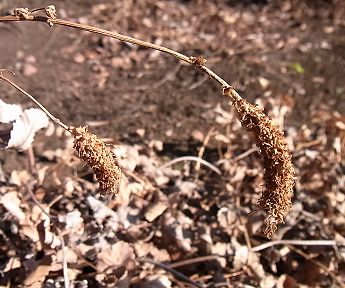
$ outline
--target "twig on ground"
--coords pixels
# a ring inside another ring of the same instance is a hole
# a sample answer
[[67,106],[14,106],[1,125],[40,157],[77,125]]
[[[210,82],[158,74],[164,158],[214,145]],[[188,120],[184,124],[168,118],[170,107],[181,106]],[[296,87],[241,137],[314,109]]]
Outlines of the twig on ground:
[[263,250],[276,245],[285,245],[306,246],[345,246],[345,243],[340,243],[334,240],[275,240],[277,241],[272,241],[256,246],[251,249],[251,251],[256,252]]
[[258,148],[256,147],[254,147],[250,149],[234,158],[234,159],[231,161],[236,162],[243,159],[244,158],[255,152],[258,152]]
[[[241,229],[244,235],[247,246],[250,251],[252,248],[252,247],[249,234],[248,230],[245,223],[242,223],[245,221],[243,221],[241,216],[239,216],[240,226]],[[250,261],[250,255],[248,258],[248,261]]]
[[26,150],[26,154],[28,159],[28,165],[30,173],[35,176],[37,175],[37,170],[35,160],[35,155],[32,147],[30,145],[29,149]]
[[50,203],[49,201],[48,207],[50,208],[56,203],[64,197],[64,195],[58,195],[58,196],[54,198]]
[[291,249],[306,259],[312,262],[323,270],[328,273],[331,278],[342,288],[345,288],[345,286],[344,281],[337,276],[334,272],[330,271],[330,269],[326,266],[320,262],[312,258],[313,257],[309,255],[304,252],[303,251],[292,246],[290,246],[290,250]]
[[224,275],[224,278],[228,279],[229,278],[235,277],[241,275],[245,273],[245,271],[241,270],[237,271],[231,273],[228,273]]
[[135,172],[131,171],[128,169],[122,168],[122,170],[124,173],[126,175],[132,178],[137,182],[142,185],[145,189],[154,189],[154,187],[150,181],[145,178],[146,179],[144,179],[136,174]]
[[189,85],[189,88],[188,86],[187,90],[191,90],[195,89],[203,84],[208,78],[207,74],[206,76],[205,74],[201,79],[196,82],[193,83]]
[[[67,260],[65,254],[65,245],[62,232],[61,231],[58,227],[57,229],[61,244],[62,253],[63,271],[64,281],[65,287],[69,288],[70,287],[68,275],[68,271]],[[28,184],[27,186],[27,189],[32,199],[39,208],[51,221],[56,220],[57,220],[57,217],[51,215],[47,212],[45,210],[42,206],[40,202],[38,201],[31,188]]]
[[[203,141],[202,145],[199,150],[198,154],[198,158],[202,159],[204,153],[208,143],[215,129],[215,127],[211,127],[205,137]],[[201,164],[201,163],[202,162],[198,161],[195,166],[195,171],[198,172],[199,172]]]
[[174,269],[169,266],[155,260],[147,258],[139,258],[136,260],[142,263],[149,263],[159,267],[169,272],[173,275],[178,279],[187,283],[195,287],[200,288],[205,288],[205,286],[195,282],[196,281],[193,281],[189,278],[180,272]]
[[219,175],[221,175],[221,171],[215,166],[207,161],[195,156],[184,156],[172,160],[166,163],[160,167],[162,169],[177,163],[185,161],[196,161],[206,166],[212,170]]
[[63,268],[64,286],[67,288],[71,287],[70,286],[70,283],[68,273],[68,268],[67,261],[65,253],[65,245],[62,232],[61,232],[59,228],[57,228],[57,229],[61,243],[62,247],[62,260]]
[[[228,282],[222,282],[214,283],[213,282],[212,287],[233,287],[230,282],[230,278],[231,278],[242,275],[246,273],[244,270],[240,270],[238,271],[234,271],[236,272],[229,273],[222,275],[227,281]],[[201,278],[204,280],[208,280],[214,278],[214,276],[212,275],[208,275]],[[248,286],[248,288],[251,287],[253,286]]]
[[31,186],[30,188],[31,184],[28,184],[27,186],[26,184],[27,190],[28,191],[31,198],[35,203],[37,206],[43,213],[44,214],[52,221],[52,220],[56,220],[57,219],[56,217],[51,215],[47,212],[46,211],[42,206],[40,202],[38,200],[33,192]]
[[157,82],[153,84],[146,85],[136,86],[131,89],[133,91],[141,91],[148,90],[152,91],[158,88],[164,84],[165,82],[174,80],[174,76],[176,79],[176,74],[178,73],[181,68],[181,63],[177,64],[175,68],[168,72],[167,73],[164,77]]
[[169,264],[167,265],[171,268],[175,268],[183,266],[185,266],[197,263],[203,262],[216,260],[222,257],[223,256],[213,255],[206,255],[208,256],[203,256],[192,258],[185,260],[180,261]]
[[256,147],[254,147],[240,154],[234,158],[233,159],[229,159],[222,157],[223,158],[219,160],[218,159],[217,164],[224,164],[222,163],[230,161],[232,163],[239,161],[245,158],[251,154],[255,152],[259,152],[258,148]]
[[[81,260],[85,262],[85,263],[96,271],[94,274],[97,275],[95,274],[99,273],[97,266],[95,265],[91,262],[87,260],[75,243],[69,243],[73,246],[73,250]],[[102,271],[103,274],[106,271]]]

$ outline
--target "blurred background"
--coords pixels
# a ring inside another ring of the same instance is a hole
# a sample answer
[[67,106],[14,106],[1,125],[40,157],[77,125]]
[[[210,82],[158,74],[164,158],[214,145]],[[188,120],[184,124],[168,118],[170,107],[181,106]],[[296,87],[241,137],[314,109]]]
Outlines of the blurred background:
[[[229,102],[221,93],[219,85],[195,69],[167,55],[85,32],[59,26],[50,27],[42,23],[0,23],[0,66],[16,72],[15,82],[34,96],[67,125],[88,125],[90,130],[115,145],[114,151],[128,178],[117,197],[100,197],[97,192],[97,184],[91,172],[75,158],[70,137],[53,126],[40,133],[29,152],[1,151],[1,198],[0,212],[3,217],[0,227],[0,284],[9,287],[64,287],[67,277],[72,287],[344,287],[345,277],[345,165],[344,161],[345,141],[345,2],[340,0],[286,1],[207,1],[203,0],[159,1],[144,0],[110,1],[11,1],[1,0],[0,15],[9,15],[17,7],[40,8],[52,4],[56,5],[58,17],[110,30],[168,47],[190,56],[201,56],[208,60],[206,65],[235,87],[244,99],[264,107],[265,111],[284,131],[291,149],[297,175],[293,209],[271,240],[301,240],[300,244],[269,242],[262,233],[263,212],[248,213],[256,210],[256,202],[263,188],[263,170],[260,156],[251,139],[241,127]],[[0,98],[7,103],[20,103],[25,107],[35,106],[7,84],[0,83]],[[202,157],[208,164],[200,167],[193,157]],[[317,246],[305,240],[325,240]],[[22,219],[13,211],[23,211]],[[44,206],[50,218],[40,210]],[[62,262],[67,262],[68,270],[63,268]]]

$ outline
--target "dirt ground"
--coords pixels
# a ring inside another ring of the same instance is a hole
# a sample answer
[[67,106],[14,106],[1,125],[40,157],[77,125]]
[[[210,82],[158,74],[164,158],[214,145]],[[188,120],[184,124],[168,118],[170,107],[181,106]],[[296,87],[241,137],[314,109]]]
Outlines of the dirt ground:
[[[240,132],[228,99],[221,95],[219,85],[195,69],[159,52],[138,47],[111,39],[59,26],[50,27],[41,23],[0,23],[0,66],[16,72],[15,82],[36,97],[49,111],[68,125],[89,125],[92,131],[118,145],[137,147],[139,152],[160,163],[180,156],[197,156],[206,136],[211,129],[220,133],[208,142],[203,158],[212,163],[223,163],[226,174],[216,181],[213,174],[203,172],[199,175],[198,182],[203,188],[194,193],[208,200],[200,205],[198,196],[172,196],[180,183],[193,183],[193,168],[188,176],[180,166],[182,177],[172,176],[154,195],[142,197],[147,201],[142,207],[160,197],[168,201],[186,201],[186,205],[162,214],[157,222],[140,223],[146,232],[118,232],[116,236],[125,243],[136,243],[137,236],[147,245],[154,245],[155,253],[164,249],[170,256],[155,259],[164,262],[182,261],[186,259],[214,254],[216,243],[236,242],[232,249],[265,243],[265,239],[256,226],[263,218],[245,220],[248,211],[255,209],[255,199],[244,193],[257,192],[261,180],[259,155],[254,154],[234,171],[224,163],[251,149],[250,138]],[[344,209],[338,211],[332,200],[324,200],[328,192],[344,198],[344,150],[333,150],[331,140],[344,141],[345,137],[334,135],[345,128],[334,124],[345,120],[345,4],[342,0],[324,1],[220,1],[191,0],[187,1],[85,1],[55,0],[59,17],[107,29],[172,48],[189,56],[202,56],[207,59],[207,65],[233,85],[245,99],[263,106],[271,117],[277,119],[283,118],[284,131],[295,149],[293,155],[298,174],[296,199],[307,218],[290,219],[276,239],[333,239],[345,236]],[[344,251],[328,249],[325,257],[318,248],[303,246],[299,252],[289,246],[290,253],[283,249],[254,254],[264,271],[255,273],[256,266],[247,265],[242,271],[230,258],[231,251],[226,252],[225,264],[216,261],[181,267],[180,272],[210,287],[303,287],[340,287],[345,281]],[[161,271],[150,274],[151,266],[139,272],[132,267],[118,265],[116,272],[119,280],[128,271],[127,278],[133,287],[188,287],[184,280],[166,275]],[[235,190],[245,194],[231,200],[233,205],[248,206],[240,212],[250,233],[224,231],[213,226],[224,200],[229,201],[228,193]],[[97,278],[94,265],[101,269],[95,255],[88,255],[87,260],[93,264],[75,268],[75,287],[114,287],[115,280]],[[5,177],[26,167],[25,155],[6,151],[0,156]],[[184,243],[186,230],[178,238],[167,223],[169,218],[187,217],[195,222],[191,243]],[[37,161],[49,162],[44,150],[61,148],[61,138],[40,136],[35,150]],[[8,103],[20,103],[27,107],[35,106],[4,82],[0,84],[1,99]],[[12,8],[24,6],[23,1],[11,1],[1,0],[0,15],[7,15]],[[29,8],[46,7],[51,1],[27,0],[24,5]],[[20,281],[7,269],[3,276],[15,287]],[[4,263],[12,258],[7,252],[17,250],[4,245]],[[68,203],[63,202],[54,208],[58,212],[67,211]],[[50,273],[46,279],[58,279],[62,269]],[[329,222],[339,218],[338,224],[316,223],[325,216]],[[322,156],[309,159],[318,140],[316,149]],[[134,171],[150,179],[143,167]],[[250,171],[243,177],[235,173],[245,168]],[[166,238],[170,235],[182,243],[170,243]],[[48,192],[42,199],[48,204],[52,197]],[[115,212],[119,203],[107,202]],[[76,204],[84,218],[83,204]],[[103,234],[89,228],[84,228],[95,235]],[[234,184],[236,175],[241,178],[240,184]],[[158,232],[152,227],[153,223],[163,230]],[[207,212],[209,219],[202,216],[204,208]],[[163,279],[154,278],[155,273],[162,275]],[[87,172],[84,179],[93,180]],[[272,285],[263,282],[272,278]],[[78,170],[79,175],[83,175],[83,167]],[[277,280],[287,277],[280,285]],[[309,203],[311,194],[316,200]],[[148,255],[135,249],[137,254]],[[170,286],[163,281],[173,281]],[[185,189],[193,189],[186,184]]]

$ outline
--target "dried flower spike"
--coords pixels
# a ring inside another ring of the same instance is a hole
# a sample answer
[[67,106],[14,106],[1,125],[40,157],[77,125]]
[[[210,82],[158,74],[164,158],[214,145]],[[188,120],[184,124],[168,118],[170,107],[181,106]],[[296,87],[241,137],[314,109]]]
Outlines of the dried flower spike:
[[268,215],[265,220],[265,227],[264,232],[269,239],[277,228],[277,224],[284,223],[284,219],[291,207],[291,199],[293,194],[294,180],[294,169],[291,160],[291,155],[288,149],[287,144],[282,132],[260,108],[251,104],[239,96],[232,87],[224,89],[223,94],[230,97],[234,106],[238,113],[240,122],[245,129],[253,134],[257,145],[260,149],[263,158],[265,171],[264,173],[265,187],[258,201],[259,208],[267,211]]
[[99,186],[103,194],[117,193],[118,187],[121,181],[124,177],[120,169],[115,162],[115,158],[111,151],[107,150],[105,143],[102,141],[95,135],[89,132],[87,126],[83,127],[70,127],[69,130],[74,136],[74,147],[78,154],[79,158],[86,162],[93,170],[96,176],[99,183]]

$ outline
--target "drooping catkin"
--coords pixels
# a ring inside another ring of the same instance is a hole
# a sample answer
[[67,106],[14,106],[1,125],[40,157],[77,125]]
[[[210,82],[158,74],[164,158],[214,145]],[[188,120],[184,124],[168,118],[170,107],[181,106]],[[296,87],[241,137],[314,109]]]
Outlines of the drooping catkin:
[[252,133],[263,157],[264,175],[265,186],[261,196],[258,201],[259,208],[267,211],[267,216],[265,220],[265,227],[264,232],[269,239],[277,229],[277,225],[284,222],[284,218],[290,210],[292,204],[291,199],[293,195],[294,179],[295,174],[291,159],[291,155],[284,137],[283,133],[260,108],[251,104],[239,96],[232,87],[223,89],[223,94],[230,97],[234,106],[237,111],[241,124],[247,131]]
[[95,174],[99,183],[99,187],[102,194],[117,193],[118,187],[121,181],[124,177],[120,169],[117,165],[115,161],[116,161],[112,152],[107,149],[105,143],[102,141],[95,135],[89,132],[87,126],[82,127],[69,127],[70,132],[74,135],[74,147],[76,150],[80,159],[81,159],[85,162],[91,167]]

